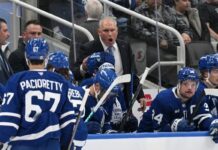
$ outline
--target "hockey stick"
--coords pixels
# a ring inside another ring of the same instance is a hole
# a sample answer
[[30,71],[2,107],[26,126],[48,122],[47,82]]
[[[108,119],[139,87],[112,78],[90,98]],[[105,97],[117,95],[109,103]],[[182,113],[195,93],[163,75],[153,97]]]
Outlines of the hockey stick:
[[138,96],[140,91],[142,88],[142,86],[148,74],[150,69],[147,67],[146,67],[144,72],[139,83],[139,85],[138,85],[134,95],[130,103],[129,109],[128,110],[121,123],[120,127],[120,131],[122,131],[127,120],[128,116],[130,116],[132,113],[132,108]]
[[82,98],[82,103],[79,109],[79,113],[75,124],[73,130],[71,140],[68,147],[68,150],[70,150],[73,143],[74,138],[76,134],[77,129],[79,124],[82,113],[85,107],[86,101],[87,101],[90,89],[85,89],[85,93],[83,99]]
[[115,79],[107,90],[96,105],[92,110],[88,117],[86,118],[85,122],[88,122],[93,115],[102,104],[109,94],[114,87],[119,84],[124,83],[130,82],[131,78],[130,74],[125,74],[127,75],[123,75],[119,76]]
[[188,119],[188,123],[190,126],[191,122],[193,122],[193,119],[197,113],[199,109],[200,105],[203,100],[205,95],[206,95],[205,92],[205,90],[204,90],[199,97],[199,100],[197,104],[196,103],[196,107],[193,108],[193,113],[189,116],[191,117],[186,118]]

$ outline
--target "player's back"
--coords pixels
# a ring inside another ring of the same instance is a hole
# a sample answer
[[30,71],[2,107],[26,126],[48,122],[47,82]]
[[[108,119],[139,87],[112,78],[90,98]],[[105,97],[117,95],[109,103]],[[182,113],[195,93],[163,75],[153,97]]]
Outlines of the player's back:
[[[6,113],[12,114],[8,116],[2,116],[2,118],[5,122],[9,122],[14,125],[15,128],[8,126],[0,126],[0,130],[8,130],[10,136],[16,136],[11,139],[11,143],[16,144],[21,143],[30,144],[39,143],[40,141],[44,141],[48,139],[60,139],[60,129],[65,127],[67,125],[66,122],[70,120],[66,114],[68,112],[72,112],[73,107],[70,104],[68,100],[68,84],[65,79],[61,76],[55,73],[43,70],[39,70],[35,71],[27,71],[16,74],[10,78],[6,86],[6,96],[3,102],[2,111]],[[10,117],[10,121],[6,120]],[[4,137],[5,139],[8,137]]]

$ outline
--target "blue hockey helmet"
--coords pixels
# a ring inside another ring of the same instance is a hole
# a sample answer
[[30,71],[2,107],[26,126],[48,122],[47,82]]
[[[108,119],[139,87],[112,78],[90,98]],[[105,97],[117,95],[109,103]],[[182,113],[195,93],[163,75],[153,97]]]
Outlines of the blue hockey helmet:
[[[94,81],[95,83],[99,83],[101,87],[103,90],[107,90],[110,86],[117,76],[114,70],[108,69],[103,69],[99,71],[98,71],[95,77]],[[117,92],[121,89],[120,88],[118,85],[114,87],[112,91],[112,92],[117,93],[119,93]]]
[[55,51],[57,52],[53,52],[49,54],[48,63],[50,65],[56,69],[64,68],[69,69],[69,63],[68,56],[61,51]]
[[209,70],[213,69],[217,69],[218,67],[218,55],[212,55],[208,60],[208,68]]
[[195,69],[187,67],[184,67],[180,69],[178,73],[178,79],[180,82],[188,80],[190,80],[198,82],[199,81],[199,77],[196,71],[195,70]]
[[109,69],[115,70],[114,64],[113,66],[111,63],[106,62],[104,63],[103,64],[99,66],[98,70]]
[[87,68],[89,73],[93,73],[97,72],[97,71],[99,67],[100,66],[104,63],[107,62],[113,65],[114,65],[115,61],[114,56],[109,53],[105,52],[97,52],[95,53],[94,53],[88,57],[87,62]]
[[25,48],[26,52],[26,58],[32,60],[30,59],[35,60],[43,60],[47,57],[48,51],[49,50],[48,45],[45,39],[41,38],[35,38],[28,40],[28,41]]
[[208,60],[210,59],[211,55],[204,55],[206,56],[202,56],[199,61],[198,67],[200,71],[207,70],[209,69]]

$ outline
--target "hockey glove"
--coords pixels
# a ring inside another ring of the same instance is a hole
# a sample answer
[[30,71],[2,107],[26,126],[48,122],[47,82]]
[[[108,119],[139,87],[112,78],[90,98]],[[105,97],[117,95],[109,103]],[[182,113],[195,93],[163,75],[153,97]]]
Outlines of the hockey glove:
[[175,119],[172,124],[171,127],[171,131],[175,132],[184,131],[195,131],[195,126],[193,125],[189,125],[187,120],[183,118],[179,119]]
[[91,122],[87,122],[86,124],[88,131],[89,134],[100,134],[101,132],[101,127],[100,123],[99,123],[95,121],[89,121]]
[[216,143],[218,143],[218,119],[216,119],[211,123],[210,127],[209,132],[212,137],[213,135],[213,141]]
[[125,116],[126,115],[128,114],[124,114],[123,120],[122,118],[122,122],[124,122],[123,131],[126,133],[133,132],[137,130],[138,126],[138,122],[137,118],[133,115],[132,114],[127,116]]

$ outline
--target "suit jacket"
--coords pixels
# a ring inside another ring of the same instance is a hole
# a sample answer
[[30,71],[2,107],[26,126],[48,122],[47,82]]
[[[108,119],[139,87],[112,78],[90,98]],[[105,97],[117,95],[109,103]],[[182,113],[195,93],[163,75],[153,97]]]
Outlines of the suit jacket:
[[[123,70],[123,74],[127,74],[132,73],[134,74],[133,83],[133,92],[135,91],[139,83],[139,80],[137,76],[136,75],[134,60],[130,46],[130,45],[123,41],[118,40],[116,41],[120,52],[122,62]],[[84,78],[82,76],[80,73],[80,65],[81,65],[84,58],[90,55],[95,52],[99,52],[104,51],[103,47],[99,39],[89,42],[82,46],[81,47],[77,61],[71,69],[73,70],[74,74],[76,80],[80,80]],[[132,95],[131,94],[131,84],[129,83],[125,84],[124,85],[124,94],[126,102],[127,108],[129,107],[129,104],[131,100]],[[143,91],[141,90],[139,94],[138,99],[144,97]],[[86,78],[90,77],[91,76],[90,74],[86,74],[85,77]]]
[[13,51],[10,55],[8,59],[9,63],[12,68],[12,69],[14,72],[15,73],[26,70],[29,70],[29,68],[26,63],[25,56],[25,45],[22,39],[19,39],[18,46],[18,50],[17,48],[14,52]]

